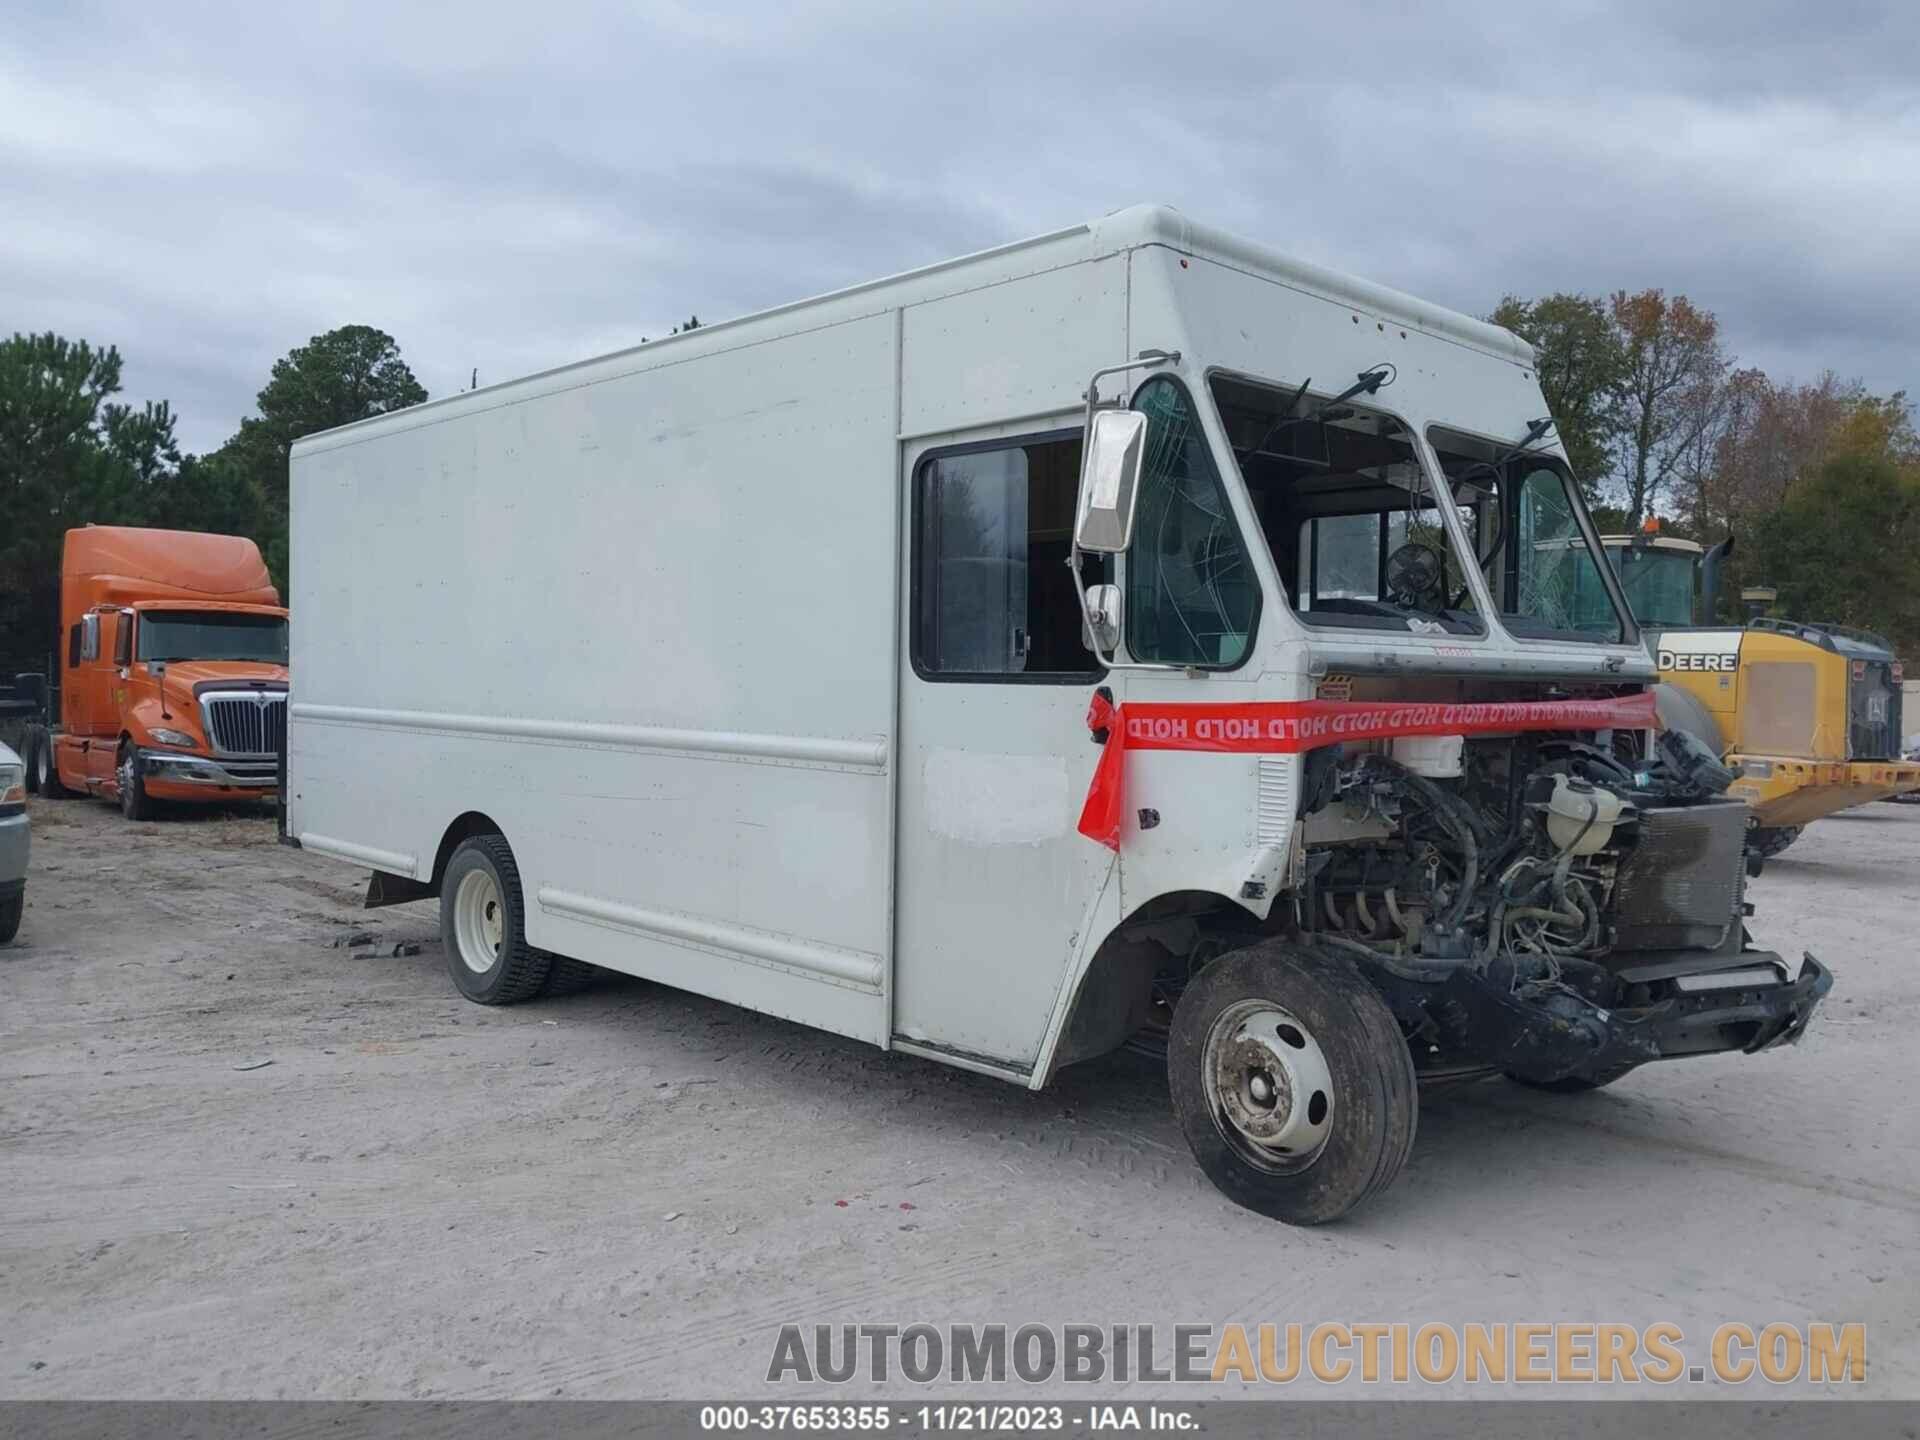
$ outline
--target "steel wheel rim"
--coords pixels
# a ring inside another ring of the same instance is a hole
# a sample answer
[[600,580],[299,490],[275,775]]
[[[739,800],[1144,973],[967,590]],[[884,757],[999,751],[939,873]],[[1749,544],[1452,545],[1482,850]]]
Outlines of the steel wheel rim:
[[1245,1000],[1228,1007],[1211,1024],[1201,1054],[1202,1082],[1210,1116],[1221,1138],[1248,1164],[1272,1174],[1296,1174],[1313,1166],[1331,1138],[1336,1102],[1330,1067],[1314,1033],[1291,1012],[1266,1000]]
[[128,802],[132,794],[136,776],[132,752],[127,752],[120,758],[116,776],[120,797],[124,803]]
[[48,780],[50,775],[50,759],[47,746],[43,744],[35,749],[35,787],[37,793],[46,794]]
[[469,871],[461,880],[455,896],[454,915],[455,944],[461,960],[468,970],[478,975],[491,971],[498,962],[505,931],[504,905],[499,887],[493,875],[487,869]]

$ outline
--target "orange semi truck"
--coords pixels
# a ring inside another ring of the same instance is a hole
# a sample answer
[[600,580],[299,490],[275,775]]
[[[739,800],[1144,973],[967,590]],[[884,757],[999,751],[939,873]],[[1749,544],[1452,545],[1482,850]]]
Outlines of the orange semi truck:
[[276,794],[279,756],[284,744],[288,682],[288,615],[255,543],[245,537],[139,528],[90,526],[66,532],[62,567],[61,617],[65,638],[61,726],[52,734],[50,790],[116,799],[128,819],[147,819],[155,801],[233,802],[270,799]]

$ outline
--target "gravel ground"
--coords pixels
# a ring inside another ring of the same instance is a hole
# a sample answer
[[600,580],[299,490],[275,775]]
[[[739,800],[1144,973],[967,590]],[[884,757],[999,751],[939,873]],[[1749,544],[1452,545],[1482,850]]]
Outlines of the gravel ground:
[[[1753,887],[1759,937],[1788,954],[1811,948],[1837,971],[1837,986],[1803,1045],[1784,1052],[1652,1066],[1605,1093],[1558,1099],[1490,1081],[1424,1097],[1418,1148],[1395,1189],[1339,1227],[1294,1231],[1231,1207],[1189,1160],[1152,1065],[1127,1055],[1072,1069],[1041,1095],[633,981],[501,1011],[468,1005],[451,990],[430,906],[359,912],[364,874],[278,847],[259,816],[179,816],[135,827],[100,803],[34,802],[35,858],[20,941],[0,953],[0,1397],[708,1397],[760,1392],[781,1322],[1069,1322],[1677,1320],[1696,1350],[1719,1321],[1865,1321],[1871,1396],[1920,1398],[1920,1130],[1911,1101],[1920,1010],[1920,807],[1881,805],[1819,823]],[[1732,1394],[1710,1382],[1661,1393]]]

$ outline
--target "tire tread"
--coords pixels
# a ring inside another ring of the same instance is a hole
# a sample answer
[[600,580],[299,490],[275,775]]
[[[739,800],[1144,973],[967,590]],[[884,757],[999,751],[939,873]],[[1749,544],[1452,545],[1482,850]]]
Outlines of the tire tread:
[[[1315,1224],[1338,1218],[1388,1188],[1408,1161],[1417,1132],[1418,1090],[1410,1049],[1385,1002],[1348,959],[1290,941],[1268,939],[1221,957],[1201,972],[1185,997],[1210,1007],[1212,991],[1263,995],[1284,1006],[1288,1003],[1288,974],[1306,982],[1333,1019],[1357,1039],[1363,1082],[1342,1103],[1370,1107],[1363,1131],[1372,1155],[1362,1152],[1351,1159],[1370,1164],[1363,1180],[1341,1182],[1331,1200],[1325,1190],[1316,1194],[1301,1184],[1313,1170],[1267,1186],[1258,1172],[1245,1167],[1205,1129],[1213,1119],[1186,1113],[1195,1110],[1197,1078],[1169,1072],[1184,1130],[1210,1178],[1236,1203],[1290,1223]],[[1202,1008],[1183,1018],[1177,1010],[1169,1048],[1169,1066],[1178,1065],[1184,1052],[1198,1053],[1197,1036],[1181,1034],[1207,1022],[1210,1011]],[[1220,1174],[1220,1156],[1226,1156],[1226,1172]]]
[[[495,871],[508,915],[500,975],[486,996],[476,995],[462,985],[462,993],[478,1003],[490,1005],[514,1004],[540,994],[547,983],[553,956],[526,943],[524,921],[524,893],[517,864],[504,835],[483,833],[464,840],[449,859],[449,874],[465,852],[482,854]],[[443,918],[443,939],[450,967],[464,967],[451,924]],[[449,886],[443,890],[443,916],[449,914],[455,887]]]

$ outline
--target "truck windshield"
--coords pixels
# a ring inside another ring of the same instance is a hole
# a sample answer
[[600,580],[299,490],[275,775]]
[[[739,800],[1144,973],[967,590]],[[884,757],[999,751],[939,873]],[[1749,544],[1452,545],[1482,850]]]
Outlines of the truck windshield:
[[1608,541],[1607,552],[1634,615],[1643,624],[1658,626],[1685,626],[1693,623],[1694,580],[1697,558],[1693,552],[1655,546],[1617,545]]
[[284,617],[233,612],[166,612],[142,611],[138,627],[137,658],[142,661],[216,660],[231,661],[253,661],[285,665],[289,656],[289,626]]
[[[1358,401],[1336,405],[1304,387],[1272,385],[1216,375],[1210,386],[1270,551],[1302,621],[1313,626],[1474,635],[1484,629],[1464,580],[1465,564],[1452,545],[1412,434],[1397,417]],[[1456,509],[1469,535],[1478,527],[1481,496],[1466,495]]]
[[1427,433],[1450,489],[1462,504],[1475,503],[1477,559],[1510,633],[1523,637],[1612,643],[1625,638],[1625,619],[1598,570],[1599,556],[1582,521],[1583,504],[1571,475],[1560,458],[1531,448],[1514,454],[1512,440],[1494,440],[1435,425]]

